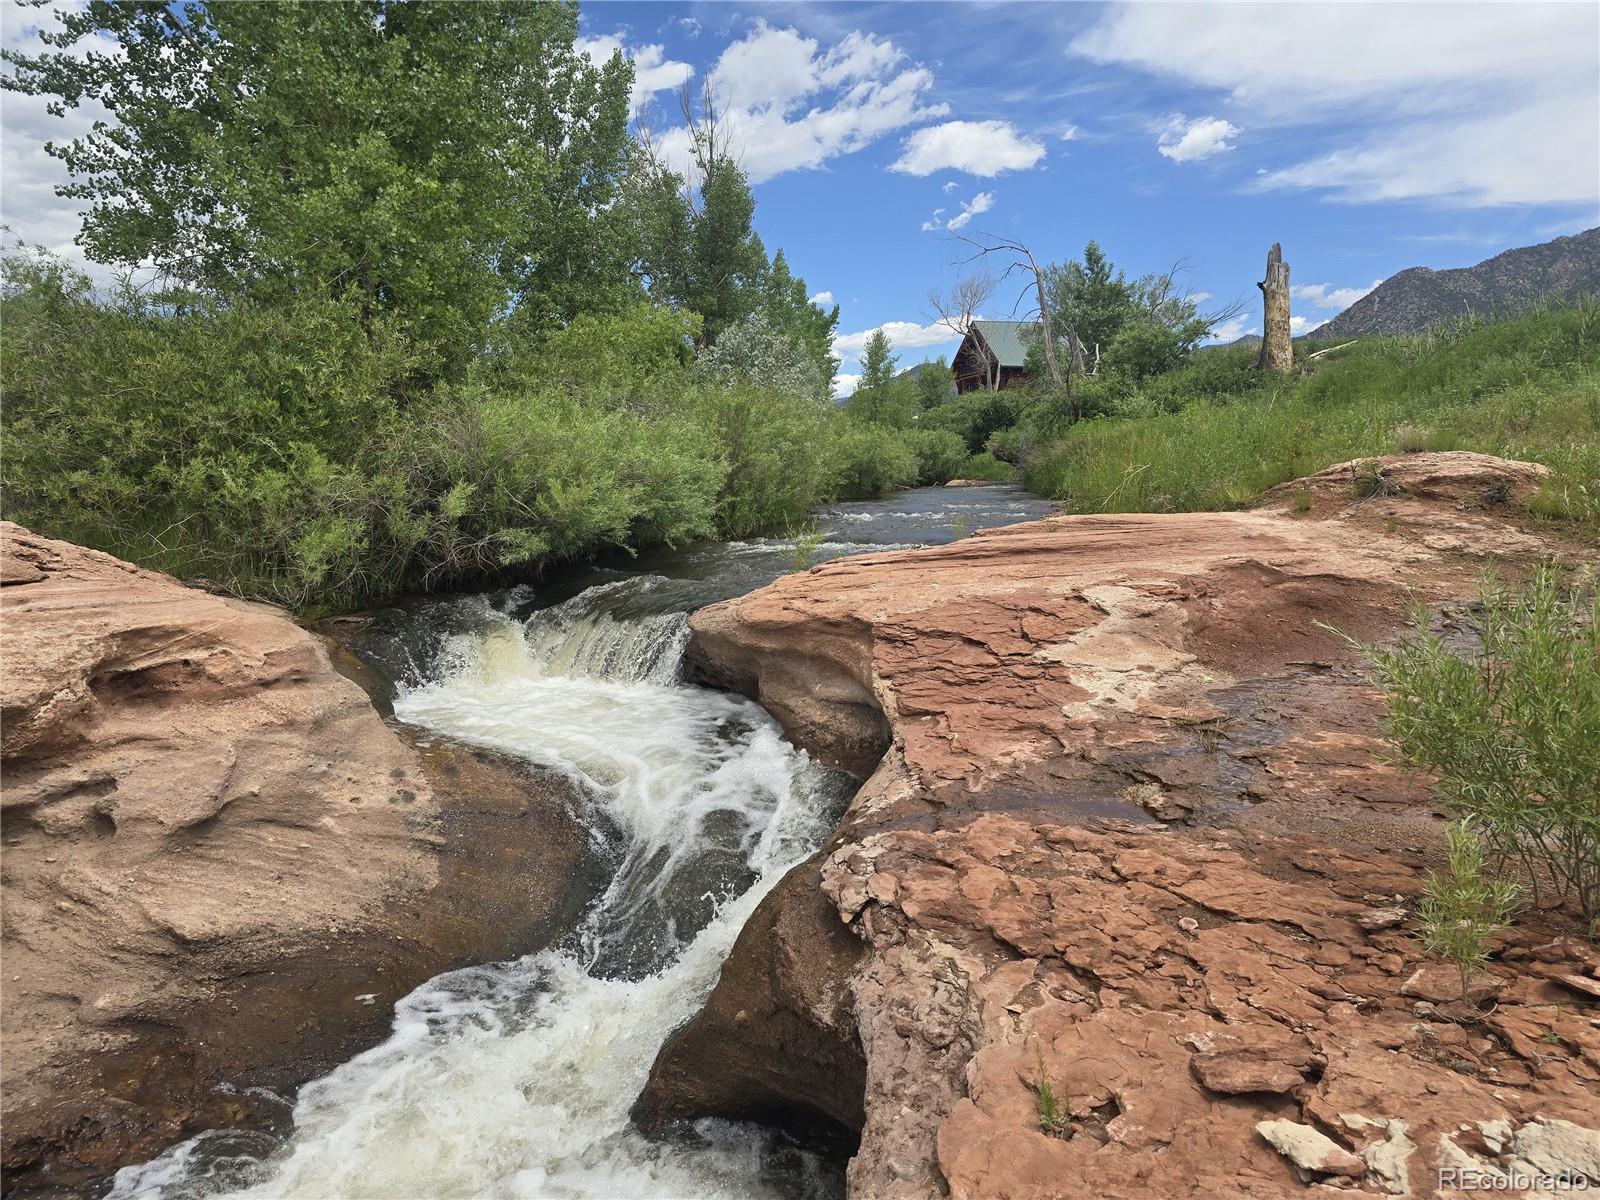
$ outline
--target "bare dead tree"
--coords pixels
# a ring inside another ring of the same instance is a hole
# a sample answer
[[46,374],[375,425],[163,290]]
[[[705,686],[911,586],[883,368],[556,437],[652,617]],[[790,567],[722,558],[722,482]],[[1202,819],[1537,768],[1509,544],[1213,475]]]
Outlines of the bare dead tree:
[[[928,299],[938,321],[960,337],[965,338],[981,310],[996,288],[998,281],[988,270],[979,270],[959,279],[947,294],[936,288],[928,292]],[[998,389],[999,369],[997,360],[985,359],[985,390],[994,391]]]
[[[1040,326],[1041,344],[1052,383],[1071,397],[1070,373],[1072,369],[1082,370],[1082,350],[1074,331],[1060,320],[1050,306],[1045,270],[1030,249],[1019,240],[980,233],[969,236],[956,234],[955,239],[971,248],[972,253],[959,261],[959,265],[998,263],[1002,268],[995,285],[1020,276],[1025,283],[1012,309],[1014,314],[1022,305],[1029,292],[1033,292],[1034,306],[1029,314],[1035,316]],[[1060,336],[1066,338],[1071,356],[1067,372],[1063,372],[1057,353],[1057,340]]]
[[1274,243],[1268,255],[1265,277],[1257,286],[1262,290],[1264,311],[1263,338],[1258,367],[1280,373],[1293,371],[1293,351],[1290,318],[1289,265],[1283,261],[1280,244]]

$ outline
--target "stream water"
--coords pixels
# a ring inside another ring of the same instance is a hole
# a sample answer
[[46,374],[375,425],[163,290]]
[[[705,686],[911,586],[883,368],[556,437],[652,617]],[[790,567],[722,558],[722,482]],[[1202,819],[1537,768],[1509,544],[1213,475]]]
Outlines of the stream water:
[[[609,884],[570,934],[549,950],[438,976],[398,1002],[389,1039],[300,1089],[278,1132],[210,1130],[115,1176],[112,1200],[188,1200],[222,1195],[301,1200],[368,1197],[823,1197],[840,1192],[838,1168],[794,1147],[775,1131],[717,1121],[699,1121],[690,1137],[652,1141],[635,1131],[628,1116],[662,1042],[699,1009],[742,925],[764,893],[827,837],[854,785],[790,745],[770,717],[746,700],[686,685],[678,677],[690,610],[761,586],[793,566],[793,541],[767,538],[703,545],[583,570],[541,589],[411,602],[379,616],[354,647],[396,680],[395,717],[441,736],[514,755],[566,774],[583,797],[589,834],[612,871]],[[813,560],[948,541],[967,530],[1036,518],[1049,506],[1012,487],[920,490],[819,511]]]

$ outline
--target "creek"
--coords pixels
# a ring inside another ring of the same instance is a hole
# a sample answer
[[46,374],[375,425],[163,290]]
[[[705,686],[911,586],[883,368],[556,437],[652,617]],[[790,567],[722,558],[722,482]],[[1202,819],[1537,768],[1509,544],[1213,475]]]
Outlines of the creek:
[[[790,745],[772,719],[750,701],[683,683],[679,668],[693,609],[761,586],[795,566],[795,540],[781,537],[706,544],[578,570],[548,584],[487,595],[418,599],[377,615],[351,646],[395,682],[394,717],[434,736],[496,751],[568,776],[609,881],[573,928],[547,950],[439,975],[398,1002],[389,1039],[302,1087],[272,1129],[207,1131],[115,1176],[112,1200],[189,1200],[217,1196],[307,1200],[418,1197],[827,1197],[843,1193],[840,1166],[791,1143],[781,1131],[707,1119],[676,1138],[647,1140],[628,1119],[659,1048],[703,1003],[740,929],[764,893],[827,838],[856,784]],[[809,561],[951,541],[968,530],[1043,517],[1050,505],[1009,486],[922,490],[820,510]]]

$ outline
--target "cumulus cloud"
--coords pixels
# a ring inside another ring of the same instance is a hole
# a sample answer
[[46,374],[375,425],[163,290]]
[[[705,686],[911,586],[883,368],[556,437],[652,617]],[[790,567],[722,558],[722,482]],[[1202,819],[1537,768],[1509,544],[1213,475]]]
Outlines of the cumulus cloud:
[[860,355],[871,336],[880,329],[885,333],[895,351],[939,345],[959,341],[958,337],[946,326],[937,322],[925,325],[909,321],[890,321],[879,326],[853,333],[837,335],[833,343],[833,352],[845,361],[853,361]]
[[[87,261],[75,241],[81,225],[82,207],[79,201],[58,196],[55,189],[70,182],[65,165],[45,152],[45,142],[66,143],[90,133],[97,122],[115,123],[111,113],[96,102],[87,101],[58,118],[47,111],[47,98],[7,92],[0,107],[0,176],[5,182],[0,194],[0,222],[10,227],[9,244],[19,241],[43,247],[86,272],[99,285],[112,281],[115,271]],[[58,29],[58,14],[75,7],[68,3],[35,10],[8,3],[0,7],[0,46],[31,53],[47,49],[38,39],[38,32]],[[85,38],[69,49],[77,55],[116,50],[110,39]]]
[[842,373],[836,375],[833,380],[833,391],[835,396],[842,399],[850,397],[856,389],[862,376],[858,373]]
[[635,74],[630,100],[631,113],[636,116],[647,108],[656,94],[678,88],[693,76],[694,70],[690,64],[666,58],[664,48],[657,43],[629,49],[624,43],[620,34],[576,39],[575,49],[588,57],[597,65],[602,65],[619,51],[632,60]]
[[1313,308],[1323,310],[1344,310],[1376,288],[1383,280],[1378,279],[1365,286],[1337,287],[1321,283],[1291,286],[1291,295],[1296,299],[1304,301]]
[[934,210],[930,218],[922,223],[921,228],[924,232],[935,231],[944,228],[943,214],[947,211],[942,207]]
[[835,303],[834,295],[831,291],[823,290],[816,293],[810,297],[809,303],[815,306],[827,307]]
[[1249,324],[1250,318],[1243,315],[1238,315],[1214,327],[1208,340],[1212,342],[1231,342],[1242,336],[1259,332],[1258,327],[1253,324]]
[[1337,125],[1331,146],[1262,175],[1258,187],[1315,189],[1345,200],[1430,199],[1472,206],[1593,202],[1600,197],[1600,69],[1600,7],[1593,5],[1517,3],[1375,5],[1311,3],[1275,6],[1269,22],[1247,5],[1114,5],[1070,45],[1074,52],[1099,62],[1121,64],[1217,91],[1237,115],[1246,114],[1256,135],[1274,126]]
[[[749,34],[727,46],[707,76],[722,128],[729,136],[731,149],[753,182],[761,182],[788,171],[821,167],[833,157],[858,151],[885,134],[946,115],[949,106],[927,99],[935,81],[929,70],[907,62],[904,53],[890,41],[870,34],[850,33],[829,48],[791,28],[776,28],[761,20]],[[675,127],[657,139],[659,151],[670,166],[687,174],[693,159],[693,134]]]
[[1227,140],[1241,131],[1228,121],[1213,117],[1205,117],[1187,120],[1180,114],[1170,119],[1161,134],[1158,143],[1158,153],[1177,162],[1197,161],[1234,148]]
[[944,169],[952,169],[990,178],[1002,172],[1032,169],[1046,154],[1044,144],[1018,132],[1010,122],[997,120],[977,121],[954,120],[916,130],[905,140],[900,158],[890,166],[892,170],[917,176],[925,176]]
[[942,185],[942,191],[947,195],[953,193],[960,186],[957,180],[949,180]]
[[1319,320],[1314,322],[1309,318],[1298,315],[1290,315],[1290,330],[1292,335],[1298,336],[1314,326],[1323,323]]
[[979,192],[970,201],[961,203],[961,211],[947,222],[946,228],[952,231],[958,230],[968,224],[972,218],[992,209],[995,197],[993,192]]

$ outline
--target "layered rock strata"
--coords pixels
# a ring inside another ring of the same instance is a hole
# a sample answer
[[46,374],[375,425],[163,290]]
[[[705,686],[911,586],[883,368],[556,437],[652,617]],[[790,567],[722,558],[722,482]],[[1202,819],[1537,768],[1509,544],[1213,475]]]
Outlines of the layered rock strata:
[[[1444,823],[1424,782],[1385,764],[1380,702],[1345,636],[1378,640],[1396,633],[1416,597],[1440,605],[1453,637],[1471,638],[1468,602],[1486,566],[1514,575],[1551,556],[1592,570],[1591,552],[1515,515],[1543,470],[1474,454],[1424,454],[1337,467],[1279,489],[1253,512],[1068,517],[984,532],[947,547],[834,561],[695,615],[691,656],[702,678],[758,698],[814,753],[869,776],[820,861],[819,886],[863,955],[840,953],[825,923],[811,941],[743,938],[703,1014],[664,1052],[648,1095],[654,1115],[736,1114],[755,1088],[765,1109],[842,1119],[856,1079],[840,1071],[838,1094],[818,1096],[817,1048],[787,1076],[771,1051],[721,1057],[709,1075],[676,1047],[714,1047],[750,1014],[782,1027],[818,1012],[817,996],[848,995],[810,1028],[835,1030],[838,1061],[857,1053],[864,1065],[859,1148],[848,1169],[854,1197],[1133,1197],[1331,1194],[1446,1195],[1462,1173],[1514,1182],[1540,1174],[1594,1177],[1600,1144],[1600,956],[1568,913],[1531,913],[1503,938],[1470,1003],[1422,948],[1414,911]],[[769,899],[768,927],[816,903],[806,866]]]
[[541,942],[583,898],[587,844],[568,815],[565,787],[457,747],[413,748],[383,721],[358,686],[335,670],[323,644],[276,609],[217,597],[102,554],[1,524],[0,621],[3,625],[3,910],[4,1163],[10,1183],[67,1182],[146,1157],[196,1128],[250,1119],[250,1084],[287,1090],[385,1035],[394,1000],[440,970],[519,952]]

